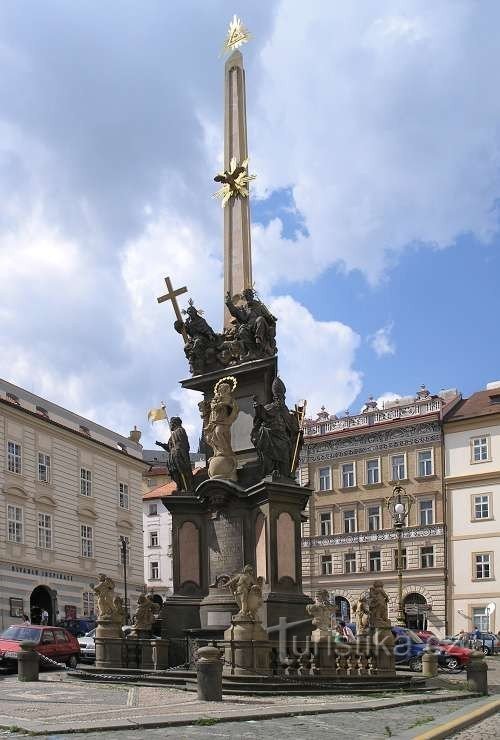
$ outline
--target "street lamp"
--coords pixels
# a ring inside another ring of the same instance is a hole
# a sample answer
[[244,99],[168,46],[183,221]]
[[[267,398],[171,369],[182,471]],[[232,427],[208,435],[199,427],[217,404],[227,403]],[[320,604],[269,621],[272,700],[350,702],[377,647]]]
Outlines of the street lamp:
[[124,591],[125,613],[125,619],[127,625],[129,622],[128,597],[127,599],[127,567],[128,545],[128,539],[127,537],[120,535],[121,551],[121,556],[123,568]]
[[396,485],[393,490],[392,496],[386,500],[387,507],[392,517],[394,527],[397,533],[397,563],[398,585],[398,604],[397,625],[402,626],[406,626],[403,609],[403,593],[402,574],[403,570],[402,563],[402,531],[414,500],[412,496],[400,485]]

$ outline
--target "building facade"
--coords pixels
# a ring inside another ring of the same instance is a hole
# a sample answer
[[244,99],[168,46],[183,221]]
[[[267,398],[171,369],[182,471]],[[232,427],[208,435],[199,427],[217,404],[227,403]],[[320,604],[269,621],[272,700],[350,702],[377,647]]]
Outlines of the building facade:
[[172,559],[172,522],[170,513],[162,502],[162,497],[169,495],[176,489],[175,483],[171,481],[143,493],[143,521],[144,543],[144,580],[148,591],[159,604],[167,595],[172,593],[173,582]]
[[450,569],[449,588],[449,610],[453,635],[462,630],[469,631],[476,625],[482,630],[495,632],[500,629],[500,590],[497,573],[500,563],[500,382],[495,382],[461,402],[446,415],[444,424],[445,452],[445,479],[448,504],[449,554]]
[[306,422],[300,473],[301,483],[309,482],[315,491],[309,502],[308,520],[303,525],[302,551],[304,574],[304,587],[312,596],[317,589],[326,589],[337,606],[337,616],[350,621],[354,604],[369,588],[375,579],[382,580],[390,598],[389,616],[395,622],[398,608],[397,570],[397,535],[386,502],[396,484],[403,486],[415,500],[402,533],[403,605],[407,625],[414,628],[428,628],[443,636],[446,630],[445,596],[446,562],[443,498],[442,415],[459,397],[454,389],[433,395],[423,386],[416,395],[388,403],[381,410],[371,398],[361,414],[339,418],[329,415],[323,408],[317,419]]
[[138,589],[143,590],[142,475],[144,467],[139,431],[134,430],[128,439],[5,381],[0,381],[0,531],[0,621],[2,628],[22,620],[24,613],[37,622],[43,609],[49,613],[49,624],[64,617],[89,616],[94,612],[93,586],[99,573],[104,572],[115,580],[119,594],[124,592],[123,569],[120,550],[120,536],[125,537],[128,545],[128,598],[134,604]]

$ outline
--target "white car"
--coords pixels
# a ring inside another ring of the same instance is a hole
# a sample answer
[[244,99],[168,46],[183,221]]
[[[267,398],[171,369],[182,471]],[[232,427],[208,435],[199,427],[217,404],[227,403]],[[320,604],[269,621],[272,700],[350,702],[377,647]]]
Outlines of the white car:
[[83,662],[87,661],[90,662],[94,662],[96,657],[95,642],[95,636],[96,630],[95,628],[81,637],[77,638],[80,646],[80,660]]

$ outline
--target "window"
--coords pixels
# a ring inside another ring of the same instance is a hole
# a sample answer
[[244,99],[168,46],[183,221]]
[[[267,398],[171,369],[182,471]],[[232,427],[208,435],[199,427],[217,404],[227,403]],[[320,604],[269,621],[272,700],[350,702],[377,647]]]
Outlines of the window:
[[406,479],[405,455],[394,455],[391,460],[392,474],[392,480],[396,481]]
[[129,508],[129,489],[128,484],[124,483],[119,483],[119,504],[120,508],[127,509]]
[[158,580],[159,578],[159,562],[157,561],[151,561],[150,564],[150,580]]
[[472,462],[480,462],[488,460],[489,456],[488,445],[488,437],[484,436],[484,437],[473,438],[471,441],[472,449]]
[[149,503],[148,508],[148,515],[151,516],[156,516],[158,513],[158,505],[155,501],[155,503]]
[[333,568],[332,555],[322,555],[321,558],[321,575],[329,575],[333,573]]
[[344,569],[345,573],[356,573],[356,553],[345,553],[344,558]]
[[433,472],[432,450],[426,450],[424,451],[419,451],[417,455],[418,463],[417,472],[419,477],[431,476]]
[[491,566],[491,553],[476,553],[474,556],[475,565],[474,574],[474,579],[489,579],[492,577]]
[[372,485],[380,483],[380,474],[379,459],[374,459],[372,460],[367,460],[366,467],[366,481],[367,485]]
[[[407,566],[407,553],[406,548],[402,548],[401,551],[401,568],[402,570],[406,570]],[[397,548],[394,552],[394,566],[397,571],[399,567],[398,562],[398,552]]]
[[486,607],[476,607],[472,609],[472,622],[473,626],[484,632],[488,632],[490,628],[489,623],[489,618],[488,611]]
[[86,496],[92,496],[92,474],[91,470],[84,468],[80,468],[80,494]]
[[331,471],[329,467],[319,468],[319,490],[322,491],[331,490]]
[[323,536],[327,536],[332,534],[332,518],[330,512],[320,513],[320,534]]
[[424,526],[433,524],[433,500],[424,500],[419,502],[420,521],[420,525]]
[[119,551],[118,555],[118,559],[119,563],[123,566],[123,552],[124,554],[123,545],[123,541],[125,544],[125,564],[128,566],[130,563],[130,540],[129,536],[120,536],[120,539],[118,547]]
[[477,495],[473,497],[473,519],[486,519],[490,518],[490,502],[488,493],[481,495]]
[[377,531],[381,528],[380,525],[380,506],[372,506],[368,507],[368,531]]
[[83,616],[94,616],[95,610],[94,593],[90,591],[88,592],[83,592],[82,596],[83,610]]
[[344,526],[344,532],[349,533],[356,531],[356,523],[355,510],[347,510],[343,512]]
[[38,548],[51,549],[52,547],[52,519],[51,515],[43,513],[38,513]]
[[17,474],[21,474],[22,470],[22,458],[21,445],[17,443],[12,441],[8,441],[8,471]]
[[149,546],[152,547],[157,547],[159,546],[159,542],[158,533],[157,531],[153,531],[149,533]]
[[23,543],[23,508],[13,505],[8,505],[7,509],[8,531],[8,541],[18,543]]
[[373,551],[369,553],[369,570],[372,572],[381,571],[381,555],[380,551]]
[[38,481],[45,483],[50,483],[51,475],[51,463],[50,456],[44,453],[38,452]]
[[91,558],[93,557],[93,530],[92,526],[81,524],[81,553],[82,557]]
[[62,643],[67,644],[68,642],[68,638],[64,630],[62,629],[54,629],[54,633],[56,641],[56,643]]
[[355,486],[355,472],[354,463],[346,463],[341,466],[341,484],[342,488],[347,488]]
[[434,567],[434,549],[433,546],[421,547],[421,568],[430,568]]

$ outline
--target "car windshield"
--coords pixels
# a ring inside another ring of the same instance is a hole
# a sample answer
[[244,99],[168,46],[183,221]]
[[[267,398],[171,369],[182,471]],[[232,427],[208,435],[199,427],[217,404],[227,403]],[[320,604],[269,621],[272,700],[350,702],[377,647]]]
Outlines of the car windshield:
[[1,638],[20,642],[23,641],[33,641],[38,643],[41,635],[41,630],[27,626],[11,626],[0,635]]
[[405,629],[405,633],[411,640],[414,644],[417,643],[422,643],[424,642],[416,633],[409,629]]
[[85,634],[85,637],[90,637],[94,638],[95,636],[96,629],[94,627],[94,629],[90,631]]

